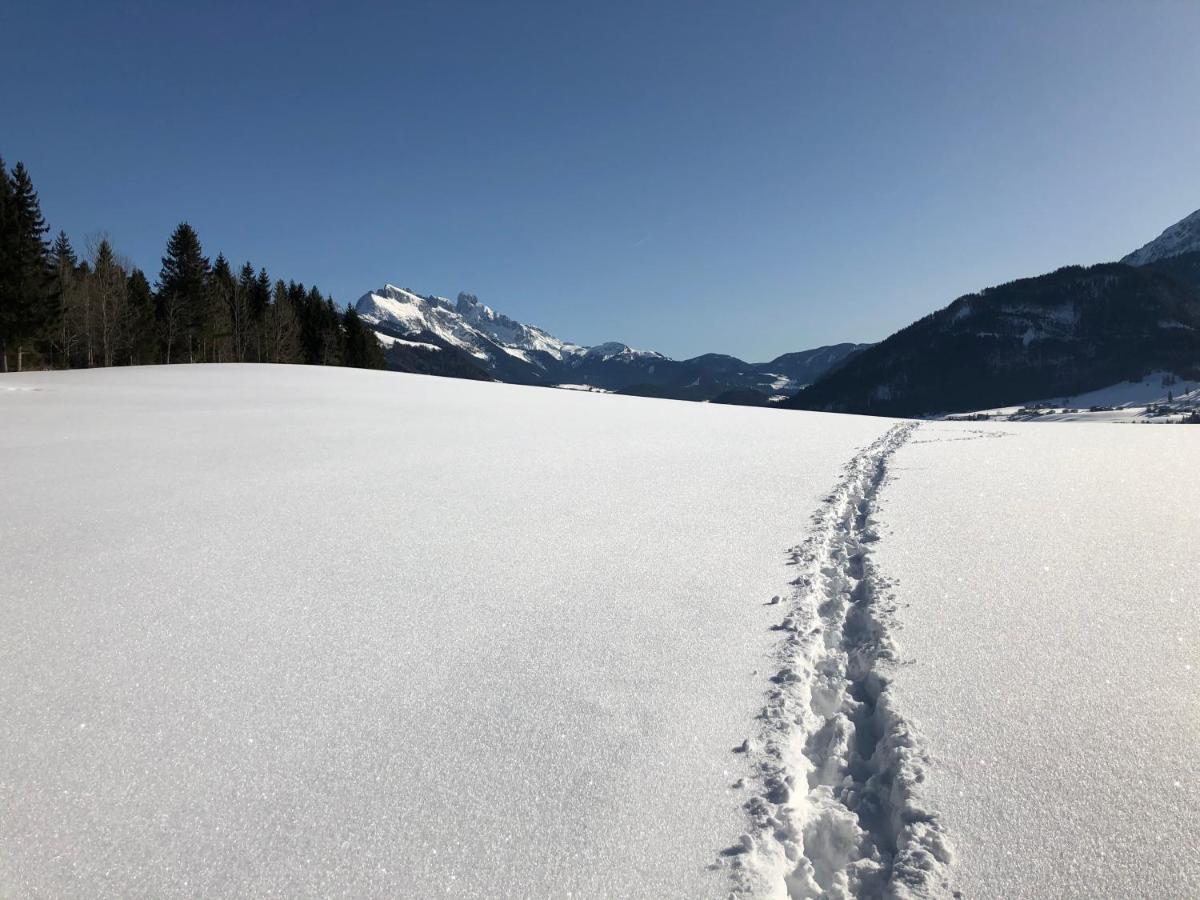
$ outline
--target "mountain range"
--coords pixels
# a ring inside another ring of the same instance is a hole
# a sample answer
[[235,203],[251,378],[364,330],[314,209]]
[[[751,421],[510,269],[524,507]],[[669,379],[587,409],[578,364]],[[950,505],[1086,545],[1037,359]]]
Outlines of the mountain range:
[[678,361],[655,351],[639,350],[615,341],[587,347],[559,339],[541,328],[517,321],[480,302],[473,294],[460,293],[456,300],[424,295],[388,284],[361,297],[354,306],[359,316],[375,330],[392,369],[491,379],[513,383],[554,386],[582,386],[605,391],[679,399],[759,403],[782,400],[864,349],[866,345],[842,344],[785,354],[765,363],[749,363],[732,356],[714,353]]
[[1165,230],[1159,237],[1115,263],[1065,267],[1048,274],[1015,281],[962,297],[876,344],[783,403],[786,407],[881,415],[921,416],[1003,406],[1043,397],[1068,396],[1126,381],[1137,381],[1150,372],[1165,371],[1187,379],[1200,379],[1200,210]]
[[1118,262],[1064,267],[1045,275],[1017,280],[961,297],[876,344],[845,343],[785,354],[761,364],[714,352],[682,361],[617,342],[586,346],[564,341],[541,329],[501,314],[466,292],[451,300],[389,285],[364,295],[356,304],[358,315],[374,329],[392,369],[537,385],[572,387],[666,398],[897,416],[922,416],[1002,406],[1041,397],[1070,396],[1161,371],[1200,380],[1200,214],[1197,210]]

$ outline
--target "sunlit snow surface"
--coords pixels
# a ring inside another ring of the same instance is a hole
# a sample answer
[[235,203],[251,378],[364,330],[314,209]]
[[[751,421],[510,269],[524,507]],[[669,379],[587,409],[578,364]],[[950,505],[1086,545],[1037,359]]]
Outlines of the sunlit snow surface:
[[[731,750],[750,735],[763,700],[781,607],[764,605],[789,586],[788,556],[846,461],[889,428],[885,420],[618,397],[386,373],[295,367],[185,366],[0,376],[0,896],[726,897],[728,870],[709,868],[746,827],[743,792],[730,787],[750,765]],[[1138,692],[1169,680],[1178,693],[1151,702],[1183,704],[1181,660],[1196,632],[1183,618],[1197,586],[1182,579],[1195,550],[1178,506],[1149,507],[1126,499],[1112,511],[1144,510],[1146,519],[1102,522],[1135,549],[1111,561],[1124,575],[1122,598],[1142,601],[1155,584],[1153,609],[1117,607],[1133,649],[1149,633],[1162,638],[1143,660],[1122,651],[1093,665],[1153,670]],[[1195,740],[1177,705],[1139,722],[1137,747],[1111,749],[1121,767],[1143,753],[1147,764],[1105,795],[1112,806],[1152,804],[1167,817],[1175,800],[1162,785],[1190,778],[1181,755],[1169,773],[1161,754]],[[1091,703],[1076,663],[1039,671],[1036,691]],[[1183,482],[1154,454],[1142,457],[1141,497]],[[1077,780],[1088,775],[1059,737],[1045,746]],[[1093,610],[1095,597],[1055,598],[1065,609]],[[955,475],[972,492],[988,464]],[[975,554],[960,540],[951,559],[964,567]],[[1104,737],[1078,724],[1071,740]],[[935,577],[914,561],[908,579]]]
[[925,423],[891,460],[891,481],[881,494],[875,563],[895,584],[902,661],[893,688],[907,715],[921,727],[936,759],[925,797],[940,813],[958,851],[957,880],[966,897],[1200,897],[1200,769],[1200,479],[1200,427],[1151,428]]

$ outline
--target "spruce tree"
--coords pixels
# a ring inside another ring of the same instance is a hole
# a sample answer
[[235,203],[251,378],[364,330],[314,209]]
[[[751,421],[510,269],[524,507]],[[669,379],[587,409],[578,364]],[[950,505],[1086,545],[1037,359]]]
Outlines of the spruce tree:
[[[210,300],[205,332],[205,340],[210,346],[210,358],[214,361],[221,361],[226,356],[233,360],[238,360],[240,333],[237,286],[232,270],[223,254],[218,254],[211,271],[209,280]],[[229,352],[224,354],[217,346],[218,341],[223,349],[227,344]]]
[[208,276],[210,267],[208,259],[204,257],[199,239],[194,229],[186,222],[182,222],[171,235],[159,275],[157,315],[165,362],[172,363],[177,344],[183,344],[190,359],[194,359],[199,338],[208,322]]
[[340,317],[334,304],[332,297],[323,298],[315,286],[313,290],[319,314],[321,342],[321,355],[320,364],[325,365],[341,365],[342,335]]
[[78,260],[67,234],[60,230],[51,247],[50,254],[51,265],[57,272],[66,269],[73,271],[78,264]]
[[384,353],[372,330],[364,323],[353,307],[348,307],[342,315],[342,323],[343,345],[342,364],[346,366],[364,368],[380,369],[385,367]]
[[24,357],[52,326],[58,310],[53,290],[53,279],[45,236],[49,229],[42,216],[39,200],[24,164],[18,162],[10,176],[0,160],[3,185],[0,189],[0,351],[5,372],[10,368],[10,356],[15,357],[16,367],[21,369]]
[[299,351],[300,361],[307,364],[318,364],[321,358],[320,311],[320,295],[317,291],[315,302],[313,294],[316,290],[307,291],[302,283],[288,282],[287,295],[294,311],[298,329]]
[[77,338],[77,326],[80,285],[80,280],[77,275],[78,259],[66,233],[60,230],[51,248],[50,255],[50,264],[53,280],[53,293],[58,303],[58,311],[50,339],[53,355],[58,364],[64,368],[70,368],[72,351]]
[[238,300],[237,307],[240,315],[238,349],[238,360],[248,361],[253,354],[252,350],[257,344],[256,334],[258,324],[261,320],[261,310],[257,308],[258,294],[258,283],[252,263],[246,261],[239,272],[237,287]]
[[108,367],[114,365],[125,342],[124,327],[126,323],[126,274],[108,240],[103,238],[96,249],[91,280],[94,314],[96,318],[96,330],[99,340],[101,365]]
[[264,316],[264,360],[274,363],[290,363],[302,361],[299,340],[299,328],[297,319],[296,302],[291,295],[291,288],[278,279],[273,288],[272,300]]
[[[240,315],[240,339],[239,360],[260,359],[260,343],[259,334],[266,306],[270,299],[270,285],[268,280],[263,286],[251,263],[246,261],[240,271],[237,284],[238,308]],[[262,281],[266,280],[265,270],[261,273]]]
[[18,307],[16,293],[16,259],[17,229],[12,185],[4,161],[0,157],[0,354],[3,358],[2,370],[8,371],[8,344],[14,338],[18,329]]
[[154,361],[156,354],[155,323],[155,306],[153,293],[148,280],[142,270],[135,268],[129,276],[127,282],[127,325],[129,364],[146,364]]
[[256,357],[257,361],[268,361],[265,348],[265,340],[264,333],[267,326],[267,319],[272,299],[272,284],[265,268],[260,268],[257,276],[251,304],[251,314],[255,335]]

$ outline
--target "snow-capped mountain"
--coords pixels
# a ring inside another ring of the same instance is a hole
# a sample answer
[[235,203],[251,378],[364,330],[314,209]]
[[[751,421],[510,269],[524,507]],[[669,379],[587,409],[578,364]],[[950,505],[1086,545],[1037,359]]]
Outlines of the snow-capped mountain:
[[[455,301],[435,296],[425,296],[389,284],[360,298],[355,307],[359,315],[374,328],[395,368],[454,375],[470,370],[508,383],[585,385],[606,390],[683,399],[710,400],[735,392],[764,401],[805,385],[866,346],[846,344],[787,354],[769,363],[748,363],[731,356],[709,354],[680,362],[653,351],[635,349],[617,341],[585,346],[560,339],[540,328],[517,321],[480,302],[473,294],[460,293]],[[423,368],[414,368],[411,358],[422,353]],[[440,371],[453,361],[459,371]],[[428,350],[441,351],[436,360]]]
[[1200,251],[1200,209],[1166,229],[1155,239],[1122,258],[1121,262],[1128,265],[1141,266],[1194,251]]
[[356,304],[357,313],[367,321],[384,329],[396,329],[405,335],[430,334],[484,362],[489,361],[498,351],[528,362],[530,353],[545,353],[557,360],[586,349],[560,340],[538,328],[518,322],[481,303],[472,294],[460,293],[456,302],[442,297],[419,295],[411,291],[388,284],[379,290],[367,293]]

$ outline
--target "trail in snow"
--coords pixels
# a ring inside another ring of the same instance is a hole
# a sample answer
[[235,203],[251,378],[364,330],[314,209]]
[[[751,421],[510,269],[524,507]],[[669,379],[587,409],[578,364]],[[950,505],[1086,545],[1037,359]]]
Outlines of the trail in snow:
[[948,884],[952,852],[936,815],[923,806],[917,793],[928,761],[919,736],[894,707],[885,670],[897,657],[889,634],[890,598],[870,559],[869,547],[877,538],[873,521],[876,496],[885,479],[890,456],[914,433],[916,422],[896,425],[847,464],[844,477],[816,514],[811,538],[792,551],[792,563],[800,569],[788,614],[777,628],[785,634],[776,655],[777,669],[760,718],[760,733],[735,751],[749,753],[755,775],[754,795],[745,805],[752,824],[739,843],[723,852],[731,858],[736,893],[775,898],[913,898],[954,896]]

